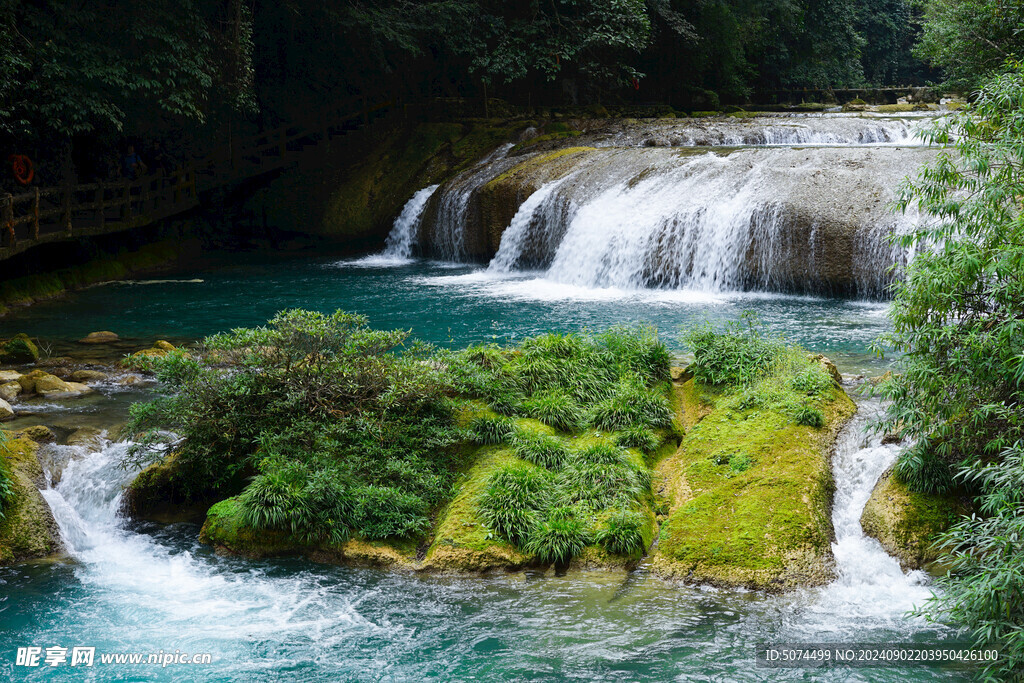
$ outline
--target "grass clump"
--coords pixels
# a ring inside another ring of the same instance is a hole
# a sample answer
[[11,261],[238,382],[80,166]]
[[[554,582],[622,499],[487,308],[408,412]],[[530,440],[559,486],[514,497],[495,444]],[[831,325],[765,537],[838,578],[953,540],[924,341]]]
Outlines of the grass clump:
[[642,555],[646,547],[644,532],[646,521],[641,513],[626,509],[617,509],[608,516],[595,535],[596,541],[606,548],[609,552],[634,557]]
[[486,489],[479,503],[480,518],[492,529],[512,542],[518,544],[525,541],[541,518],[541,511],[547,508],[551,494],[551,475],[542,468],[524,463],[515,463],[500,469],[490,476]]
[[592,409],[590,422],[593,427],[608,431],[614,431],[639,426],[650,428],[666,427],[671,425],[672,414],[664,395],[652,392],[635,377],[627,376],[618,385],[612,396],[596,404]]
[[646,454],[652,454],[660,445],[661,441],[657,435],[649,428],[642,425],[634,425],[624,429],[616,434],[614,438],[616,445],[626,448],[635,448]]
[[560,389],[552,389],[536,393],[522,404],[522,409],[527,415],[561,431],[569,432],[578,431],[583,421],[583,413],[575,399]]
[[525,544],[525,549],[536,556],[542,562],[564,564],[583,551],[590,541],[591,537],[587,524],[577,516],[571,507],[558,507],[551,510],[548,516],[533,532]]
[[517,457],[539,466],[550,469],[557,469],[561,467],[568,457],[569,453],[563,442],[557,437],[521,427],[513,432],[510,439],[512,451]]
[[514,420],[505,416],[477,416],[471,421],[469,429],[473,439],[478,443],[486,445],[492,445],[507,442],[511,436],[515,428]]

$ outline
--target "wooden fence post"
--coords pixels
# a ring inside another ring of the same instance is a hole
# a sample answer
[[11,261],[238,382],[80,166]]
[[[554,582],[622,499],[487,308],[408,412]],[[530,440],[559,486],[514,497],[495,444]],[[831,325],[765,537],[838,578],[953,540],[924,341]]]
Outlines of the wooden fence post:
[[33,221],[33,239],[38,241],[39,237],[40,225],[39,221],[40,207],[40,191],[38,187],[34,187]]
[[8,193],[5,199],[5,204],[3,214],[3,219],[9,247],[14,247],[17,241],[14,228],[13,201],[13,196]]
[[98,209],[99,226],[102,230],[105,226],[105,189],[103,181],[99,181],[97,184],[96,197],[97,198],[95,203]]
[[72,196],[72,189],[70,183],[66,183],[63,200],[64,218],[65,227],[68,237],[72,234],[71,208]]

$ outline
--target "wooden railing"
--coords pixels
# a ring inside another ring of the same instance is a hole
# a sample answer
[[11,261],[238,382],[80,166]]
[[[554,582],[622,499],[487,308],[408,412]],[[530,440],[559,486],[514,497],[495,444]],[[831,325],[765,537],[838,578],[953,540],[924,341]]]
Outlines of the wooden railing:
[[319,144],[340,133],[354,120],[369,122],[372,114],[392,106],[392,101],[371,104],[363,102],[355,109],[345,105],[321,114],[316,120],[302,125],[291,124],[257,134],[235,139],[176,169],[171,173],[158,172],[137,179],[37,188],[15,195],[0,195],[0,261],[41,243],[115,232],[145,225],[189,210],[199,205],[201,193],[289,166],[309,144]]

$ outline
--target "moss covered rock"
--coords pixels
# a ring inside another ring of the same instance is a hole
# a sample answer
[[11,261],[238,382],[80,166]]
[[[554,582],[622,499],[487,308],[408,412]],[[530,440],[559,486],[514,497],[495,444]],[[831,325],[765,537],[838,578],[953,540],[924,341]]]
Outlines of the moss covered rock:
[[179,477],[175,454],[171,454],[163,460],[152,464],[138,474],[125,491],[122,504],[125,512],[132,518],[166,523],[180,521],[202,521],[205,517],[206,511],[210,504],[209,500],[191,500],[184,489],[183,483]]
[[38,490],[44,483],[43,472],[37,457],[38,444],[23,435],[9,435],[6,444],[0,445],[0,466],[4,471],[0,476],[8,476],[13,496],[3,507],[3,517],[0,521],[0,564],[50,556],[62,551],[59,530],[48,505]]
[[834,487],[829,457],[837,433],[857,408],[843,390],[834,387],[822,406],[826,424],[821,428],[797,425],[788,415],[767,408],[743,410],[714,406],[714,392],[690,380],[679,387],[688,430],[678,451],[658,468],[665,490],[658,510],[664,517],[652,566],[659,573],[697,583],[775,590],[828,583],[834,576],[834,560],[831,553],[832,529],[830,512]]
[[33,363],[37,361],[39,357],[39,352],[37,347],[26,334],[21,333],[6,341],[0,349],[0,362],[7,363]]
[[865,533],[878,540],[886,551],[898,559],[904,570],[922,569],[939,558],[939,550],[933,543],[936,534],[946,530],[962,515],[966,513],[966,508],[955,494],[936,495],[913,492],[896,478],[891,468],[881,476],[872,493],[861,517],[861,524]]

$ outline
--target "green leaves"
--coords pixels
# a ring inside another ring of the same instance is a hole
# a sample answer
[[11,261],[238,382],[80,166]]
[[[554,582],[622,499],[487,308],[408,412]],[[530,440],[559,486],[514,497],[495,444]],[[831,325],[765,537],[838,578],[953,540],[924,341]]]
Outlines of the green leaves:
[[[1024,437],[1024,328],[1024,227],[1020,202],[1024,189],[1024,68],[1015,65],[986,83],[972,106],[935,124],[929,137],[951,148],[903,187],[898,205],[904,209],[917,202],[925,221],[897,243],[919,250],[897,286],[890,314],[895,331],[882,341],[902,354],[897,374],[877,390],[890,400],[884,428],[897,429],[913,443],[900,455],[894,473],[915,491],[940,492],[959,487],[972,496],[982,516],[964,519],[944,536],[946,554],[939,561],[953,568],[930,608],[970,628],[979,646],[1003,646],[1002,657],[986,671],[997,678],[1024,667],[1024,645],[1018,625],[1024,620],[1024,605],[1020,600],[1024,562],[1021,497],[1021,441]],[[934,2],[931,9],[946,14],[932,17],[930,32],[942,21],[984,22],[996,5],[982,2],[950,3]],[[979,10],[976,17],[963,16],[955,5]],[[969,46],[959,41],[950,46],[964,51]],[[980,55],[964,54],[966,60],[977,60]]]

